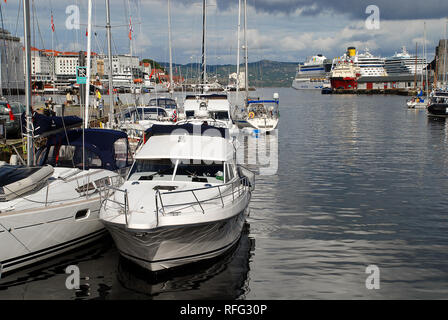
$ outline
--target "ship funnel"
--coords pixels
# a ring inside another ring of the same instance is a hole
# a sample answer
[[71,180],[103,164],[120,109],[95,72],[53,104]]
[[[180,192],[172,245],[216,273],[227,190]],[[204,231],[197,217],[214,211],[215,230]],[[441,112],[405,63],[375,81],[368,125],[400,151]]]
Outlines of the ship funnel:
[[355,57],[356,55],[356,48],[354,47],[348,47],[347,52],[348,56],[351,57]]

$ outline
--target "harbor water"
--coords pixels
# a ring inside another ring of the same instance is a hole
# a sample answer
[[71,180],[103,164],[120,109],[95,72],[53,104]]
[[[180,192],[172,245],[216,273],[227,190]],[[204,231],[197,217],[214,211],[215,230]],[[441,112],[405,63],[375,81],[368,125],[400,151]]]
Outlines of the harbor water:
[[[318,92],[268,88],[257,92],[260,96],[271,97],[274,92],[279,92],[281,116],[278,133],[270,137],[271,149],[270,159],[273,169],[257,176],[256,187],[250,205],[250,215],[241,238],[236,247],[220,258],[171,273],[154,276],[120,257],[111,239],[107,236],[99,243],[8,275],[0,280],[0,299],[292,299],[442,299],[448,296],[448,143],[448,122],[428,118],[425,110],[406,109],[406,97],[391,95],[322,95]],[[67,290],[65,267],[77,264],[81,275],[80,290]],[[378,266],[380,289],[368,289],[366,268],[371,265]],[[264,136],[249,135],[246,140],[263,141]]]

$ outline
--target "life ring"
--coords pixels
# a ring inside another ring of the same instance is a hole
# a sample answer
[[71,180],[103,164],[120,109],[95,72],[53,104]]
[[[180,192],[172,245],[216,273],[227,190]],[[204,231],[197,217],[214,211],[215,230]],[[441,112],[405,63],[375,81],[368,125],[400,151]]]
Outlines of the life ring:
[[248,117],[251,119],[253,119],[255,116],[254,112],[249,112]]

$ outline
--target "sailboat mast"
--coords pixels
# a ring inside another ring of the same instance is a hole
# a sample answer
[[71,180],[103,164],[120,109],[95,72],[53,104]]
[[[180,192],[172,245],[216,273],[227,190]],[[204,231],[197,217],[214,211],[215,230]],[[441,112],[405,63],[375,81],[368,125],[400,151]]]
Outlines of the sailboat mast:
[[202,92],[204,92],[204,87],[207,81],[206,70],[206,21],[206,0],[203,0],[203,25],[202,44],[202,78],[201,76],[202,84]]
[[109,65],[108,72],[109,94],[109,118],[108,120],[109,124],[109,128],[111,128],[112,127],[113,119],[114,101],[113,94],[113,77],[112,60],[111,39],[111,35],[110,12],[110,0],[106,0],[106,23],[107,39],[108,53]]
[[244,0],[244,32],[245,52],[245,85],[246,99],[246,103],[248,99],[248,81],[249,77],[248,72],[249,74],[248,65],[248,50],[247,31],[247,0]]
[[443,73],[443,86],[446,87],[448,78],[446,64],[448,50],[447,47],[448,41],[447,36],[448,18],[447,19],[445,25],[444,45],[444,54]]
[[32,117],[31,108],[32,104],[31,97],[31,47],[30,20],[30,7],[29,0],[23,0],[23,7],[24,29],[25,55],[25,93],[26,115],[27,139],[27,165],[31,167],[34,163],[34,155],[32,135]]
[[424,22],[424,53],[425,65],[425,69],[426,85],[425,83],[426,89],[426,95],[428,98],[429,94],[429,87],[428,70],[427,58],[426,43],[426,22]]
[[418,42],[416,42],[415,60],[414,75],[414,90],[416,90],[417,86],[417,67],[418,51]]
[[173,83],[173,65],[172,52],[171,23],[171,11],[170,0],[168,0],[168,28],[169,48],[169,60],[170,66],[169,64],[170,82],[170,95],[172,98],[174,90]]
[[92,0],[88,0],[88,18],[87,41],[87,55],[86,60],[87,58],[86,83],[85,105],[84,128],[88,128],[89,110],[90,87],[91,65],[91,29],[92,7]]
[[239,97],[240,77],[240,49],[241,43],[240,39],[241,19],[241,0],[239,0],[238,7],[238,19],[237,38],[237,72],[236,91],[236,103],[238,103]]

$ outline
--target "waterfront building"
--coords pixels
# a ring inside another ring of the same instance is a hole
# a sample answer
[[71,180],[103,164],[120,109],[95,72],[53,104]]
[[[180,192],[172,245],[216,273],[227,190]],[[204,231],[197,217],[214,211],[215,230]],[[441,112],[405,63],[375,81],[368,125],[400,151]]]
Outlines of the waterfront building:
[[448,39],[441,39],[435,51],[436,59],[437,80],[441,83],[445,80],[447,83],[448,79]]
[[0,94],[3,94],[15,92],[23,92],[25,84],[24,77],[23,52],[23,47],[20,41],[20,38],[12,36],[8,30],[0,29]]

